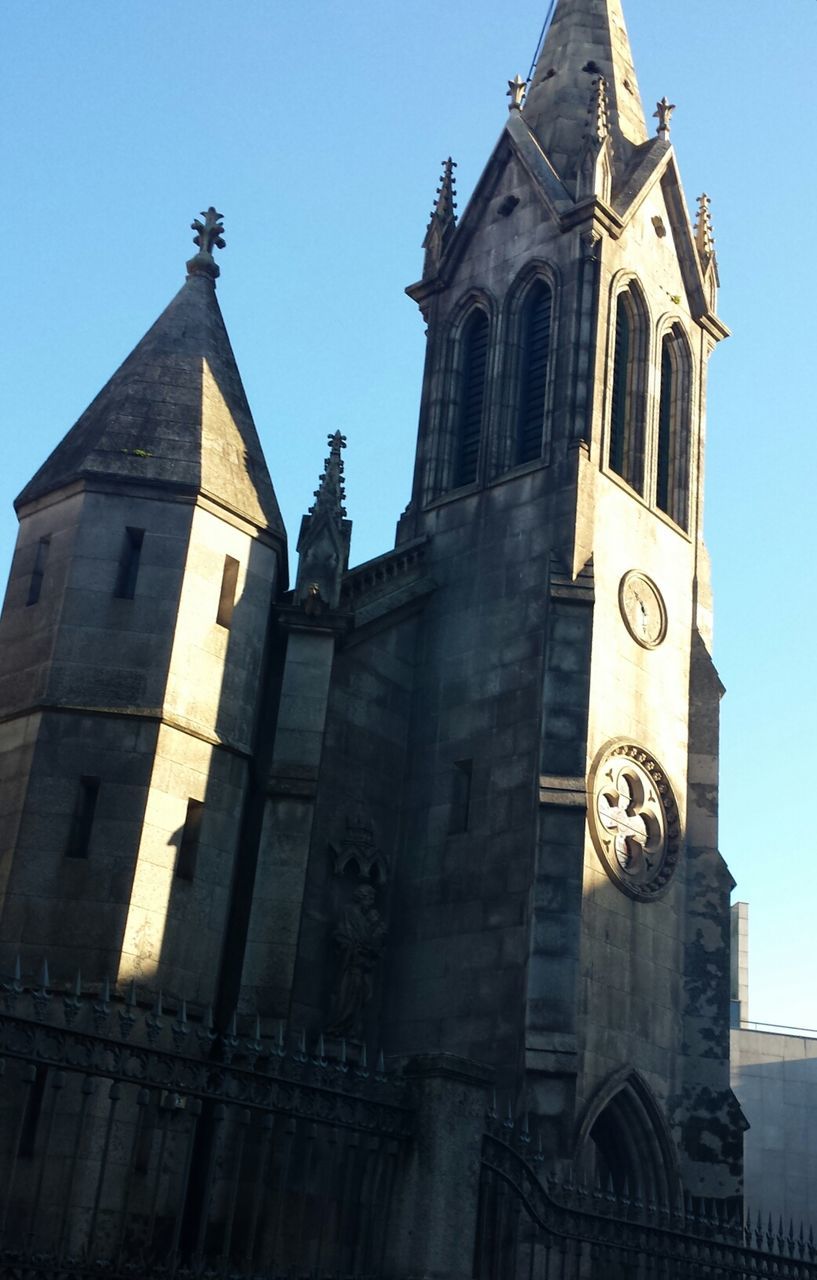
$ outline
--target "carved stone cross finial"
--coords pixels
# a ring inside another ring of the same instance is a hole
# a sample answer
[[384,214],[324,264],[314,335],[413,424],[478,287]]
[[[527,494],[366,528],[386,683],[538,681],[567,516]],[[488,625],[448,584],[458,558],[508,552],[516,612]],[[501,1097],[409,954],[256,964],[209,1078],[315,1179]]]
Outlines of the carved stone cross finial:
[[192,240],[200,250],[186,265],[189,275],[205,275],[214,280],[219,276],[220,270],[213,257],[213,248],[224,249],[226,242],[224,238],[223,216],[211,205],[206,211],[202,211],[200,217],[193,220],[191,227],[196,233]]
[[653,116],[659,120],[656,132],[659,136],[663,136],[664,140],[668,140],[670,132],[670,125],[672,114],[676,108],[676,104],[671,104],[665,95],[657,104],[657,109]]
[[526,82],[517,74],[514,79],[508,81],[508,87],[507,96],[511,99],[509,107],[510,111],[521,109],[526,92]]

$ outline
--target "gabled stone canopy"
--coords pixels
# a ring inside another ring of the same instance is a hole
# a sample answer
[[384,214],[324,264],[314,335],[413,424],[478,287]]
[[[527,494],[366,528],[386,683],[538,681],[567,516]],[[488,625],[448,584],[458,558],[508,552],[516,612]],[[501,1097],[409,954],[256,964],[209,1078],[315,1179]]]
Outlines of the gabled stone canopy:
[[19,495],[14,506],[18,511],[33,501],[77,481],[92,479],[141,484],[203,495],[277,537],[285,536],[280,512],[211,278],[191,273],[181,290]]
[[609,117],[614,155],[627,164],[633,148],[647,141],[648,132],[637,83],[629,41],[619,0],[559,0],[525,101],[524,118],[563,182],[575,178],[588,123],[588,111],[594,79],[601,75],[606,81]]

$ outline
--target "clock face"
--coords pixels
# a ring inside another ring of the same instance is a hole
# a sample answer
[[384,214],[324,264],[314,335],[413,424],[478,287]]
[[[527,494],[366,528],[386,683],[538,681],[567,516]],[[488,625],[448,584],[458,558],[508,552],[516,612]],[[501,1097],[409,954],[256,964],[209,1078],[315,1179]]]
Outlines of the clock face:
[[625,574],[620,583],[619,600],[622,617],[633,639],[641,646],[648,649],[656,648],[665,638],[667,626],[666,607],[658,587],[643,573],[633,570]]

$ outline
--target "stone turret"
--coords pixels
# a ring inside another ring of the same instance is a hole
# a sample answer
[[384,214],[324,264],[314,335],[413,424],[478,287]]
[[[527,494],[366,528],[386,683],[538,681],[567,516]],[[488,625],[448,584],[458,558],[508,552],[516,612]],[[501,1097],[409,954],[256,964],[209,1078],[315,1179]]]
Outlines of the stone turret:
[[56,980],[80,967],[87,978],[131,978],[209,1000],[216,982],[253,742],[268,616],[272,602],[286,585],[286,545],[280,512],[216,297],[213,249],[223,245],[220,217],[213,208],[193,224],[198,248],[180,291],[20,494],[16,503],[20,529],[0,625],[3,676],[0,688],[2,859],[0,866],[0,931],[6,952],[22,951],[24,965],[48,952]]

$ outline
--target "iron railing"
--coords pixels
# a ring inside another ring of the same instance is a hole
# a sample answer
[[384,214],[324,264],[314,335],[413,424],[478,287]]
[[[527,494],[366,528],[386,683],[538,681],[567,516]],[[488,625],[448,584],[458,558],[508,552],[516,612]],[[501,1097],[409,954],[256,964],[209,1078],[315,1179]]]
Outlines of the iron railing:
[[123,1001],[112,1000],[107,990],[85,996],[79,986],[63,997],[52,994],[45,974],[37,987],[26,991],[18,977],[5,984],[0,1028],[0,1276],[89,1277],[214,1275],[280,1277],[350,1277],[374,1280],[382,1274],[396,1176],[413,1128],[413,1114],[402,1080],[388,1076],[381,1056],[370,1070],[365,1051],[347,1055],[345,1044],[331,1060],[322,1041],[309,1053],[303,1035],[293,1045],[283,1027],[271,1042],[263,1042],[257,1026],[242,1036],[236,1019],[219,1035],[208,1017],[193,1025],[182,1002],[168,1017],[160,997],[149,1011],[139,1010],[134,987]]
[[486,1134],[483,1143],[479,1216],[474,1268],[474,1280],[748,1280],[755,1277],[775,1277],[779,1280],[817,1280],[817,1251],[812,1230],[765,1223],[714,1201],[686,1201],[669,1211],[616,1193],[612,1187],[564,1185],[544,1176],[542,1154],[532,1154],[528,1133],[524,1129],[516,1142],[508,1131]]

